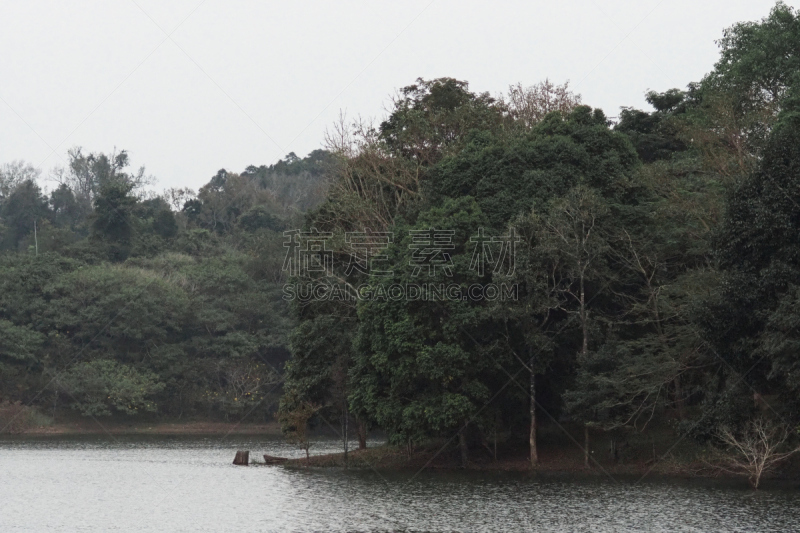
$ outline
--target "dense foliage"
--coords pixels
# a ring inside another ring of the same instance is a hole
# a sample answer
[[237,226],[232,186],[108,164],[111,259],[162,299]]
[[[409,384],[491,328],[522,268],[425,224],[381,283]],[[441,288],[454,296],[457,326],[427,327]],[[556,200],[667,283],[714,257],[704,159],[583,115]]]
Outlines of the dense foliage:
[[[800,160],[794,92],[797,88],[798,13],[780,2],[763,21],[732,26],[720,41],[721,57],[711,74],[683,89],[647,93],[653,111],[624,108],[615,124],[563,87],[546,81],[532,88],[512,87],[508,99],[473,93],[465,82],[451,79],[423,80],[401,90],[387,118],[377,127],[340,125],[332,150],[337,159],[327,200],[306,217],[305,226],[340,236],[366,230],[394,236],[380,251],[381,267],[377,273],[349,269],[355,250],[345,238],[332,238],[328,282],[367,291],[370,298],[314,300],[294,305],[297,321],[282,409],[287,412],[309,400],[320,406],[320,419],[354,415],[361,425],[383,428],[392,442],[408,445],[457,436],[464,461],[471,447],[500,432],[531,444],[531,461],[536,461],[536,419],[543,415],[579,423],[594,430],[641,431],[656,423],[701,440],[743,427],[767,405],[782,424],[797,425],[795,328],[798,183]],[[512,300],[453,297],[438,300],[374,297],[386,288],[423,282],[460,287],[512,283],[518,291]],[[516,235],[515,267],[475,271],[476,235]],[[423,279],[415,269],[415,234],[448,229],[446,265]],[[294,281],[319,283],[324,276],[318,273]]]
[[35,180],[36,171],[19,162],[2,168],[0,283],[0,395],[6,400],[52,406],[67,405],[89,416],[146,412],[177,417],[184,415],[215,417],[270,416],[280,392],[280,374],[287,356],[287,336],[292,326],[286,305],[280,298],[283,229],[293,224],[300,213],[322,200],[328,154],[319,150],[303,160],[291,154],[274,166],[250,167],[240,175],[220,170],[196,196],[189,190],[168,190],[162,195],[145,194],[141,188],[148,182],[143,169],[131,174],[127,154],[87,154],[73,149],[69,167],[57,173],[58,186],[45,198]]
[[[362,446],[368,427],[385,430],[391,442],[408,446],[457,435],[462,459],[491,435],[528,443],[535,463],[537,419],[564,420],[592,431],[642,431],[656,423],[701,441],[745,427],[766,408],[787,428],[800,424],[798,335],[800,292],[800,13],[779,2],[764,20],[729,27],[720,41],[721,59],[701,81],[646,97],[653,110],[623,109],[616,123],[563,86],[546,81],[532,88],[511,87],[507,98],[471,92],[466,82],[449,78],[419,81],[399,91],[385,119],[377,125],[340,123],[328,136],[328,147],[302,159],[292,154],[273,166],[248,167],[241,175],[221,170],[197,193],[173,188],[161,195],[144,194],[145,171],[130,172],[127,154],[70,153],[70,165],[56,174],[58,186],[45,198],[36,182],[37,170],[15,162],[0,169],[0,399],[38,404],[65,403],[88,415],[151,413],[173,416],[267,416],[280,392],[280,421],[305,443],[305,422],[355,424]],[[301,237],[314,239],[320,268],[295,268],[292,247]],[[393,297],[390,289],[424,284],[447,288],[439,298]],[[331,287],[362,297],[303,297]],[[487,297],[486,287],[514,288],[503,298]]]

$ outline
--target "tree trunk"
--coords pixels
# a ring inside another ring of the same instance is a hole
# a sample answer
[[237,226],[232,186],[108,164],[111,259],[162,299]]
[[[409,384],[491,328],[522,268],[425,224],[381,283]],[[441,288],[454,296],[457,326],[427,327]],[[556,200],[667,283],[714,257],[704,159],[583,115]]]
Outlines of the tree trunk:
[[[581,354],[585,359],[588,353],[588,314],[586,309],[585,300],[584,278],[583,273],[581,273],[580,282],[580,317],[583,337],[582,341]],[[589,428],[588,424],[584,424],[584,464],[586,468],[590,467],[589,447],[590,443],[589,438]]]
[[535,467],[538,463],[537,433],[536,422],[536,401],[535,378],[533,363],[533,356],[531,356],[529,360],[530,374],[530,430],[529,435],[530,457],[531,466]]
[[589,433],[589,428],[588,424],[584,424],[584,463],[586,468],[590,468],[590,452],[589,448],[590,444]]
[[469,420],[465,421],[462,429],[459,433],[459,446],[461,454],[461,458],[462,468],[466,468],[468,460],[468,449],[467,445],[466,432],[468,425],[468,421]]
[[349,412],[347,408],[347,404],[345,400],[343,407],[343,417],[342,421],[344,457],[345,468],[349,467],[348,466],[348,459],[349,437]]
[[367,430],[365,422],[357,419],[357,424],[358,442],[359,450],[363,450],[367,448]]
[[584,276],[581,273],[580,280],[580,317],[583,337],[582,342],[581,354],[585,357],[588,352],[588,314],[586,309],[585,298]]
[[54,392],[53,405],[53,413],[52,417],[54,423],[56,420],[56,414],[57,404],[58,394],[58,390],[57,385]]
[[677,414],[680,421],[685,419],[685,405],[680,375],[679,375],[674,379],[675,395],[675,402],[677,410]]

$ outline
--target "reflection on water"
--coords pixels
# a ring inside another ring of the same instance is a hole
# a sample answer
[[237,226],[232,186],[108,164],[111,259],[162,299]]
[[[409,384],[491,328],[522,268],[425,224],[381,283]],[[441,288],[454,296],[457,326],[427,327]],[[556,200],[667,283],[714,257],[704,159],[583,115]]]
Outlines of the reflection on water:
[[[230,465],[236,449],[251,449],[251,457],[266,453],[279,456],[299,456],[302,452],[273,437],[185,438],[156,437],[122,437],[114,442],[104,438],[0,440],[0,530],[4,532],[141,531],[232,532],[267,531],[639,531],[782,531],[800,531],[800,494],[796,491],[759,491],[698,485],[572,480],[534,478],[523,474],[426,472],[410,481],[413,473],[331,469],[310,470],[275,467],[235,467]],[[339,442],[318,442],[311,450],[320,453],[337,450]]]

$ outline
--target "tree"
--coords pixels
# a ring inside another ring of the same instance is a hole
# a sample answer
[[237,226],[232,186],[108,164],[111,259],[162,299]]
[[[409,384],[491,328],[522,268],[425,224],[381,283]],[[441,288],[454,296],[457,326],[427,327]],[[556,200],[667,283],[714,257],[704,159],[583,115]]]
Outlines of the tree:
[[800,105],[796,99],[786,101],[786,106],[768,141],[758,168],[732,193],[726,217],[716,242],[722,277],[720,289],[709,297],[703,325],[716,351],[738,374],[747,372],[746,383],[763,394],[779,394],[785,399],[787,408],[796,403],[796,394],[800,387],[796,378],[800,363],[794,347],[797,343],[798,335],[794,325],[797,321],[796,303],[797,289],[800,284],[800,261],[797,254],[800,210]]
[[508,104],[509,113],[516,121],[526,128],[531,128],[536,124],[542,121],[547,114],[554,112],[559,112],[563,115],[569,115],[575,107],[581,104],[581,96],[570,91],[568,81],[561,85],[553,84],[549,79],[528,87],[524,87],[521,83],[509,87]]
[[[602,315],[595,316],[591,309],[599,308],[599,303],[609,284],[608,280],[612,276],[607,257],[610,249],[608,223],[608,208],[603,200],[591,189],[579,186],[569,192],[563,200],[555,202],[545,216],[541,217],[534,214],[532,222],[537,239],[537,251],[545,259],[544,271],[549,278],[547,290],[552,303],[552,309],[565,313],[571,322],[573,317],[578,324],[580,339],[577,357],[579,367],[588,364],[590,357],[590,330],[595,330]],[[589,432],[588,425],[593,420],[584,414],[586,455],[585,460],[588,468],[588,450]]]
[[13,400],[18,399],[20,394],[26,392],[23,387],[36,381],[33,378],[41,368],[42,362],[42,347],[45,340],[45,336],[26,325],[17,325],[5,319],[0,319],[0,398]]
[[793,87],[800,81],[800,57],[797,52],[800,41],[800,12],[778,1],[767,17],[758,22],[743,22],[726,29],[718,43],[722,55],[713,70],[703,78],[702,83],[690,85],[690,93],[694,93],[695,104],[686,117],[683,139],[701,152],[712,169],[735,181],[751,173],[757,166],[763,149]]
[[687,108],[691,103],[686,92],[674,88],[662,93],[651,91],[647,93],[646,99],[654,108],[654,112],[647,112],[627,107],[621,108],[619,122],[615,125],[614,130],[626,134],[631,140],[641,160],[648,163],[660,160],[667,160],[688,149],[688,143],[684,142],[679,120],[686,112]]
[[39,223],[43,219],[50,218],[50,212],[48,208],[46,199],[42,196],[40,188],[34,181],[28,180],[22,182],[16,186],[8,197],[0,205],[0,214],[6,226],[6,233],[3,239],[3,246],[7,249],[16,250],[21,240],[27,235],[34,232],[34,225]]
[[290,410],[280,412],[279,418],[286,438],[290,443],[298,445],[305,453],[307,459],[306,464],[309,465],[310,461],[309,449],[311,445],[309,433],[309,422],[318,410],[318,406],[308,402],[299,402]]
[[798,81],[797,75],[800,70],[800,56],[797,51],[797,45],[800,41],[800,11],[778,1],[767,17],[757,22],[740,22],[726,29],[718,43],[721,49],[721,56],[714,69],[703,81],[704,85],[736,96],[735,108],[742,113],[760,109],[772,109],[776,115],[782,108],[781,102],[786,97],[790,87]]
[[379,127],[380,138],[386,145],[390,152],[415,162],[422,167],[427,167],[437,162],[447,153],[461,144],[470,130],[492,131],[497,129],[503,124],[504,107],[486,93],[477,94],[470,92],[468,83],[451,78],[441,78],[430,80],[419,78],[415,84],[402,88],[399,95],[394,99],[392,113]]
[[[369,279],[372,295],[359,302],[359,327],[355,345],[351,375],[351,403],[355,412],[386,430],[392,442],[409,446],[429,440],[458,434],[462,465],[466,466],[468,455],[467,432],[485,404],[503,384],[500,365],[508,366],[507,353],[492,351],[493,330],[492,321],[485,302],[462,297],[420,300],[389,297],[387,286],[460,286],[464,289],[482,281],[482,275],[470,268],[474,247],[470,240],[486,222],[472,197],[446,201],[443,206],[424,212],[413,227],[395,227],[396,243],[387,250],[392,276],[373,276]],[[452,232],[449,268],[434,268],[415,275],[414,262],[416,245],[409,230],[432,233],[436,227]]]
[[17,160],[0,166],[0,200],[7,197],[19,185],[26,181],[37,182],[41,174],[41,171],[29,163],[21,160]]
[[162,196],[174,211],[180,211],[183,209],[187,202],[195,198],[196,194],[191,188],[170,188],[165,190]]
[[[413,171],[418,165],[392,155],[375,131],[361,124],[349,125],[342,118],[333,132],[327,132],[326,170],[331,178],[327,199],[315,210],[309,213],[304,225],[306,231],[313,229],[334,235],[325,245],[332,258],[331,271],[323,276],[307,272],[296,273],[289,281],[294,284],[332,283],[351,290],[368,280],[368,275],[359,269],[350,269],[352,250],[345,237],[347,232],[388,232],[397,217],[408,211],[418,199],[419,176]],[[367,429],[371,421],[363,410],[352,410],[348,399],[353,391],[349,377],[352,363],[353,342],[358,326],[355,302],[346,299],[304,302],[292,301],[292,313],[298,322],[290,338],[291,358],[287,366],[285,393],[280,406],[281,412],[289,412],[300,402],[306,401],[319,405],[323,416],[343,420],[343,438],[351,415],[355,415],[360,449],[366,448]],[[300,161],[280,162],[276,167],[295,166]],[[252,221],[245,214],[244,223]]]
[[[424,182],[423,190],[428,201],[435,205],[459,194],[474,196],[495,231],[507,231],[509,226],[516,226],[523,238],[522,255],[514,280],[520,287],[520,305],[497,305],[495,311],[504,321],[503,341],[515,361],[529,373],[530,450],[532,463],[537,463],[536,443],[537,375],[547,371],[551,362],[563,358],[574,359],[575,351],[570,354],[563,353],[554,346],[567,347],[572,345],[564,325],[567,316],[558,310],[547,287],[552,285],[546,274],[552,266],[544,257],[541,246],[543,214],[577,187],[596,190],[596,195],[609,197],[620,208],[615,214],[621,219],[632,218],[624,204],[638,201],[641,186],[632,183],[631,176],[637,164],[635,152],[625,136],[610,130],[608,121],[601,111],[582,106],[571,109],[566,105],[564,113],[556,112],[511,137],[482,132],[470,134],[459,151],[445,158],[430,170]],[[543,380],[549,389],[551,383],[557,383],[547,394],[563,387],[566,375]],[[556,372],[566,372],[562,366]],[[554,401],[554,409],[561,401]]]
[[272,200],[270,192],[261,188],[251,179],[246,176],[234,173],[221,169],[205,186],[201,187],[195,200],[191,200],[184,205],[184,209],[194,224],[218,233],[226,233],[231,231],[235,226],[237,219],[256,205],[267,204]]
[[402,157],[395,157],[387,144],[373,127],[359,121],[349,126],[342,115],[333,132],[326,132],[326,144],[336,160],[331,169],[332,179],[327,199],[313,215],[314,227],[334,228],[345,231],[369,229],[376,231],[383,231],[390,227],[398,216],[412,208],[419,199],[421,172],[425,171],[421,163]]
[[159,197],[136,202],[131,211],[131,222],[135,229],[135,247],[137,252],[141,253],[141,248],[152,247],[152,251],[146,251],[147,255],[155,255],[156,251],[165,246],[166,242],[174,238],[178,233],[179,229],[176,217],[165,200]]
[[[0,235],[21,251],[38,245],[39,254],[0,253],[0,325],[6,345],[0,347],[0,395],[14,399],[43,402],[40,391],[54,374],[70,381],[85,393],[91,383],[75,381],[83,374],[107,388],[120,381],[136,382],[134,374],[155,385],[146,399],[161,415],[250,416],[272,416],[273,403],[280,391],[275,377],[287,359],[286,334],[293,324],[275,283],[284,280],[280,270],[284,249],[272,229],[258,227],[259,215],[282,226],[287,220],[283,206],[271,201],[272,191],[261,190],[264,210],[255,210],[253,230],[238,225],[235,212],[229,233],[214,234],[194,228],[184,231],[185,215],[173,213],[168,203],[159,197],[144,198],[139,189],[146,174],[129,172],[127,154],[104,155],[73,151],[72,166],[59,175],[66,180],[50,194],[50,209],[34,183],[13,179],[16,188],[0,200]],[[315,166],[326,158],[321,155],[289,162],[279,178],[272,170],[242,179],[242,183],[258,183],[261,178],[285,185],[286,190],[274,195],[290,209],[299,204],[282,194],[298,194],[289,184],[293,175],[302,183],[306,172],[322,181],[324,172]],[[127,410],[98,402],[106,397],[94,394],[81,399],[87,413],[104,410],[125,417]],[[266,262],[277,263],[278,276],[259,270]],[[68,396],[63,387],[54,387],[54,404]],[[38,231],[36,242],[32,233],[34,220]],[[224,194],[226,179],[217,184]]]
[[112,360],[99,359],[94,361],[77,363],[57,377],[58,387],[67,394],[74,408],[86,416],[110,416],[113,410],[130,415],[135,414],[141,410],[155,412],[157,407],[152,397],[163,389],[165,385],[158,382],[157,377],[151,372],[139,370]]
[[106,248],[109,258],[115,261],[122,261],[129,255],[133,237],[133,224],[132,209],[136,202],[136,198],[130,195],[132,187],[123,181],[109,181],[103,183],[94,199],[94,210],[91,217],[91,230],[90,239]]
[[447,198],[473,196],[488,219],[490,227],[500,230],[506,228],[509,222],[535,208],[539,210],[545,209],[553,199],[562,197],[579,183],[597,189],[601,195],[612,197],[633,192],[631,176],[638,163],[635,151],[626,136],[611,130],[607,119],[601,110],[580,105],[567,115],[553,113],[527,133],[522,133],[509,138],[489,132],[473,132],[463,140],[461,149],[432,168],[423,181],[423,190],[426,200],[437,206]]
[[717,431],[717,436],[722,443],[730,448],[732,454],[717,467],[727,472],[746,475],[753,489],[758,489],[762,476],[772,470],[779,464],[800,451],[800,446],[782,450],[789,438],[789,433],[785,426],[759,418],[748,421],[743,431],[735,432],[727,427],[722,427]]
[[154,273],[135,268],[99,265],[76,269],[48,283],[45,289],[49,305],[42,313],[47,329],[69,339],[70,347],[63,356],[67,361],[75,354],[112,354],[115,359],[123,363],[137,363],[152,358],[146,356],[156,348],[180,339],[188,305],[186,295],[174,280],[166,279]]
[[280,231],[288,225],[299,225],[304,213],[321,203],[328,188],[328,178],[333,162],[333,156],[325,150],[314,150],[304,159],[291,154],[274,165],[248,166],[243,173],[234,173],[222,168],[195,195],[190,189],[172,189],[165,191],[165,197],[173,208],[181,210],[186,216],[190,225],[211,230],[221,235],[235,233],[237,229],[252,231],[262,227]]
[[[530,466],[535,468],[539,462],[537,438],[538,428],[537,413],[541,396],[537,391],[537,376],[541,377],[552,361],[556,352],[554,344],[554,336],[549,329],[557,322],[552,315],[552,302],[546,289],[547,279],[542,268],[541,257],[534,252],[537,241],[537,236],[528,223],[529,217],[520,217],[512,223],[510,230],[521,237],[514,259],[515,265],[514,271],[505,276],[492,276],[495,282],[507,282],[517,287],[518,302],[497,302],[492,307],[492,312],[502,323],[501,337],[506,348],[529,374],[528,397],[529,430],[528,434]],[[497,425],[490,422],[490,426],[497,432]]]
[[[313,317],[307,317],[298,324],[289,336],[292,358],[286,366],[286,392],[281,400],[280,413],[290,413],[297,409],[300,403],[305,402],[318,406],[318,410],[339,417],[348,417],[347,401],[349,386],[347,372],[350,366],[353,338],[353,321],[351,317],[320,313]],[[366,448],[366,429],[359,428],[359,448]]]
[[252,232],[261,229],[269,229],[273,231],[281,231],[285,229],[284,222],[271,212],[269,208],[263,205],[258,205],[251,208],[240,217],[238,221],[239,226],[244,229]]
[[50,203],[53,213],[53,220],[57,225],[74,230],[80,224],[84,221],[79,205],[71,189],[62,183],[58,188],[51,192],[50,199]]
[[28,327],[15,326],[13,323],[6,320],[0,320],[0,354],[2,360],[15,362],[33,366],[38,360],[38,352],[44,340],[43,336],[37,332],[32,330]]
[[153,177],[145,174],[145,168],[141,167],[134,173],[124,172],[130,163],[127,151],[113,152],[109,154],[95,153],[84,154],[82,147],[76,147],[68,151],[69,162],[67,168],[57,168],[52,177],[59,185],[63,185],[70,189],[87,214],[90,210],[95,196],[103,185],[112,182],[119,182],[127,186],[129,190],[138,193],[146,186],[153,182]]
[[313,151],[303,158],[291,153],[273,165],[250,166],[241,174],[254,181],[260,188],[269,191],[276,205],[277,211],[285,218],[293,212],[306,212],[318,206],[324,199],[328,186],[328,179],[333,160],[332,154],[327,151],[318,149]]
[[227,421],[231,415],[242,417],[250,414],[263,404],[267,398],[267,394],[280,383],[277,372],[271,365],[257,359],[249,357],[230,357],[217,359],[211,376],[214,387],[208,392],[207,401],[222,413]]

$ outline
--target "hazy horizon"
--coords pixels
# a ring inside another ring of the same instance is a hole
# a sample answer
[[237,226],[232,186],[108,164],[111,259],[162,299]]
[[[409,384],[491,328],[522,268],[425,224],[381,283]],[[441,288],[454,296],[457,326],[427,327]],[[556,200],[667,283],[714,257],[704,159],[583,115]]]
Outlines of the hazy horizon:
[[67,4],[42,0],[0,6],[0,80],[0,164],[21,159],[40,167],[44,178],[53,167],[65,164],[67,149],[78,146],[90,151],[128,150],[133,167],[144,165],[157,180],[155,188],[200,187],[221,168],[239,172],[249,165],[271,164],[292,151],[302,156],[322,146],[324,131],[343,110],[347,115],[380,118],[392,93],[419,78],[453,77],[470,82],[470,90],[500,94],[512,84],[532,85],[546,78],[559,84],[569,80],[571,89],[583,96],[583,102],[616,117],[621,106],[648,107],[643,96],[649,89],[661,91],[699,80],[718,60],[716,42],[725,28],[741,20],[758,20],[767,15],[774,2],[758,0],[743,6],[715,0],[707,3],[650,1],[550,3],[499,2],[488,8],[476,2],[412,1],[399,10],[396,4],[356,2],[295,4],[185,0],[165,4],[148,0],[105,2],[84,0]]

